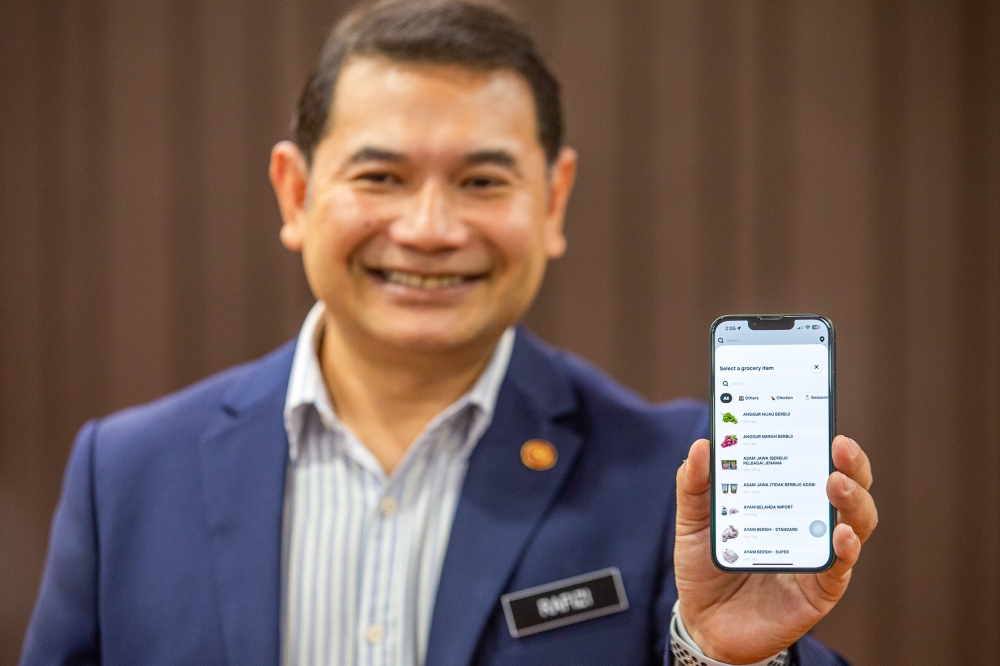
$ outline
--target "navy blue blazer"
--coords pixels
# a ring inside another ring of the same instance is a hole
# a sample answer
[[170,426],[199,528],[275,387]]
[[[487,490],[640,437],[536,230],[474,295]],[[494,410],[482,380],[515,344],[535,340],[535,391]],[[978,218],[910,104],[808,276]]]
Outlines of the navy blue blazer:
[[[676,471],[692,441],[708,434],[706,406],[686,400],[653,407],[577,358],[546,346],[522,328],[518,334],[491,426],[474,450],[456,513],[432,619],[427,664],[437,666],[567,663],[633,666],[670,661],[668,624],[676,593],[672,567]],[[279,662],[280,636],[282,511],[288,450],[283,411],[294,346],[289,343],[262,359],[225,372],[161,400],[86,424],[74,444],[54,521],[43,583],[24,646],[22,664],[184,664],[273,665]],[[502,595],[609,567],[619,568],[629,604],[628,610],[519,638],[510,635],[499,600]],[[521,444],[534,437],[550,441],[558,451],[558,464],[544,473],[527,469],[519,459]],[[792,647],[796,663],[820,666],[846,663],[808,636]]]

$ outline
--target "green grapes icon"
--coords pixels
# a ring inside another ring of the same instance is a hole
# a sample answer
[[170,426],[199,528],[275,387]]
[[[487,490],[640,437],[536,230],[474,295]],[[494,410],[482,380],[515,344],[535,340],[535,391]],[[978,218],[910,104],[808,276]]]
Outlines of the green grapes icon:
[[738,422],[735,416],[730,412],[725,412],[723,416],[723,422],[737,424]]

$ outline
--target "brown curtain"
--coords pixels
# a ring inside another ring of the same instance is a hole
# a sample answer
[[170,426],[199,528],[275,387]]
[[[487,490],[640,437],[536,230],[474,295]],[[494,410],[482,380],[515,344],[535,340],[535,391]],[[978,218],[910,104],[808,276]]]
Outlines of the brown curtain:
[[[515,5],[534,29],[563,84],[570,141],[581,153],[580,177],[568,216],[569,255],[554,265],[527,322],[545,337],[588,358],[652,400],[707,395],[707,326],[719,314],[751,311],[823,313],[838,326],[840,429],[859,440],[873,459],[881,521],[846,597],[815,634],[860,664],[990,663],[1000,651],[1000,444],[1000,2],[753,2],[521,0]],[[279,219],[266,176],[269,148],[285,135],[300,87],[328,27],[348,3],[289,0],[280,2],[24,0],[0,3],[0,664],[15,664],[40,579],[51,517],[73,434],[85,420],[159,395],[271,348],[294,335],[311,301],[298,264],[276,241]]]

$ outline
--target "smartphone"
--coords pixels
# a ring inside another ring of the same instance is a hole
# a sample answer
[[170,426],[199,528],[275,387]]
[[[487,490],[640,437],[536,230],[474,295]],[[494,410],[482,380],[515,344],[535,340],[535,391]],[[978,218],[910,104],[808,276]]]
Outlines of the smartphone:
[[725,315],[711,325],[711,557],[716,568],[733,573],[819,572],[829,568],[835,560],[832,540],[835,512],[826,495],[827,480],[833,469],[830,444],[835,433],[835,344],[833,323],[820,315]]

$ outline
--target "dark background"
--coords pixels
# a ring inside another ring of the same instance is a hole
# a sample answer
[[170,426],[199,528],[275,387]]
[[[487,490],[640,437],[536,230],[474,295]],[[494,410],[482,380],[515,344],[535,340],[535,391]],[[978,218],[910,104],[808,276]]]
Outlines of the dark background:
[[[849,593],[815,633],[860,664],[996,663],[1000,637],[1000,2],[751,2],[523,0],[517,2],[563,82],[570,142],[581,154],[580,175],[568,216],[569,255],[554,265],[527,321],[544,337],[583,355],[653,400],[707,395],[708,324],[720,313],[752,311],[822,312],[838,329],[840,428],[863,444],[874,462],[881,526],[866,547]],[[48,530],[72,436],[86,419],[164,394],[217,370],[263,353],[294,335],[311,302],[297,259],[278,244],[279,215],[265,174],[270,146],[285,136],[300,88],[330,24],[348,3],[293,0],[262,2],[127,0],[45,2],[24,0],[0,4],[0,662],[15,663],[43,567]]]

